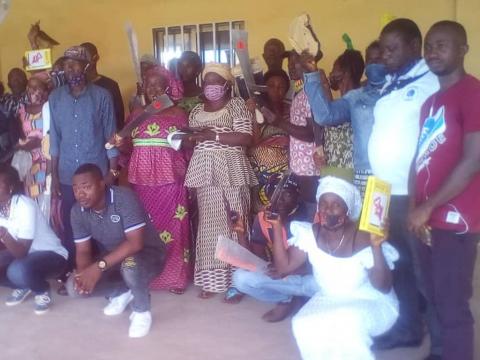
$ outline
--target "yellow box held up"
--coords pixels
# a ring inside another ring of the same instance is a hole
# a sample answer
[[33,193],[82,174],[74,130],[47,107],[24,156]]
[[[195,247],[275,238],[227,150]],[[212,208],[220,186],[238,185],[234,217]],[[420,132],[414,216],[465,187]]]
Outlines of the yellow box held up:
[[29,71],[48,69],[52,67],[51,49],[41,49],[37,50],[25,51],[25,56],[27,63],[26,70]]
[[391,186],[388,182],[383,181],[378,178],[373,176],[369,176],[367,182],[366,190],[362,210],[359,227],[360,230],[375,234],[380,236],[384,236],[382,225],[387,217],[390,202],[391,192]]

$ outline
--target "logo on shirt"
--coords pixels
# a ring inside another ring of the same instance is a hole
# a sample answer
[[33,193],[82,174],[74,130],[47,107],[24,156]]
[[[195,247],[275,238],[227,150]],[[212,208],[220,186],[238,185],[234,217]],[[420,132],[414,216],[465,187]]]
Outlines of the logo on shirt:
[[417,92],[417,88],[415,87],[411,87],[409,88],[408,88],[405,94],[405,100],[409,101],[415,99]]
[[441,106],[434,115],[430,114],[425,121],[420,134],[418,149],[418,153],[416,161],[416,167],[417,173],[419,172],[429,164],[431,158],[431,154],[437,149],[439,145],[445,143],[446,139],[444,134],[446,130],[445,107]]
[[120,216],[118,215],[114,215],[116,214],[112,215],[111,214],[110,218],[113,223],[118,223],[120,220]]

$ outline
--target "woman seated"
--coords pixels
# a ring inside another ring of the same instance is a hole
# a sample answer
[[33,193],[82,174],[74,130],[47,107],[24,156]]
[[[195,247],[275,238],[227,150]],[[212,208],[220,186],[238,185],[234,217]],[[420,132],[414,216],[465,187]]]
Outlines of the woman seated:
[[66,267],[68,254],[51,228],[35,202],[28,197],[20,194],[22,189],[17,171],[9,165],[3,163],[0,167],[0,273],[5,274],[8,280],[15,289],[5,302],[8,307],[20,304],[33,292],[35,296],[35,314],[43,314],[48,310],[52,300],[50,296],[49,285],[46,279],[60,275]]
[[398,301],[392,289],[392,279],[391,272],[398,257],[396,250],[385,241],[385,237],[374,236],[358,230],[356,221],[361,209],[360,193],[353,185],[341,179],[329,176],[322,179],[318,187],[317,194],[319,223],[293,222],[291,226],[292,237],[288,240],[290,247],[286,250],[282,240],[282,227],[281,220],[270,220],[274,234],[274,265],[281,274],[290,274],[308,259],[311,265],[319,290],[293,318],[293,332],[302,356],[303,360],[318,359],[338,360],[343,359],[375,359],[370,349],[372,338],[386,332],[395,322],[398,316]]

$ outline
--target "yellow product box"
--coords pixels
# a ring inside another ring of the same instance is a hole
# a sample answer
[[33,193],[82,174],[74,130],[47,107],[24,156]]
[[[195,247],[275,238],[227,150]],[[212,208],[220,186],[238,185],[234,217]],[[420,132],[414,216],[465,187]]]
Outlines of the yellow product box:
[[29,71],[48,69],[52,67],[51,49],[41,49],[37,50],[25,51],[25,56],[27,63],[26,70]]
[[388,182],[383,181],[378,178],[373,176],[369,176],[367,182],[366,190],[362,210],[359,227],[360,230],[375,234],[380,236],[384,236],[382,225],[387,217],[390,202],[391,192],[391,186]]

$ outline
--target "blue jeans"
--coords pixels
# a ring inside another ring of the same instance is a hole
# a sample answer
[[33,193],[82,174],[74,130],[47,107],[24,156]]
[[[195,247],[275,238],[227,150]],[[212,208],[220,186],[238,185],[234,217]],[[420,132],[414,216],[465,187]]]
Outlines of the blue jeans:
[[237,269],[234,273],[232,278],[233,286],[241,292],[246,294],[261,301],[278,303],[279,302],[290,302],[294,296],[299,296],[312,297],[319,289],[313,275],[290,275],[281,279],[273,279],[264,273],[247,271],[242,269]]
[[[162,271],[165,260],[165,253],[153,248],[144,248],[143,250],[123,260],[121,264],[113,267],[103,273],[92,294],[94,296],[105,296],[111,298],[118,296],[130,290],[133,296],[132,309],[137,312],[150,311],[150,301],[149,286],[151,281]],[[74,287],[74,276],[73,274],[67,279],[66,288],[70,297],[89,297],[78,294]],[[105,252],[101,251],[98,257],[100,259]]]
[[[0,266],[6,266],[6,277],[10,286],[20,289],[31,289],[35,294],[43,293],[49,290],[49,284],[46,280],[61,275],[67,265],[67,260],[60,255],[50,251],[39,251],[33,252],[22,258],[16,259],[7,251],[2,251],[2,262]],[[8,255],[10,255],[10,261],[8,261]]]

